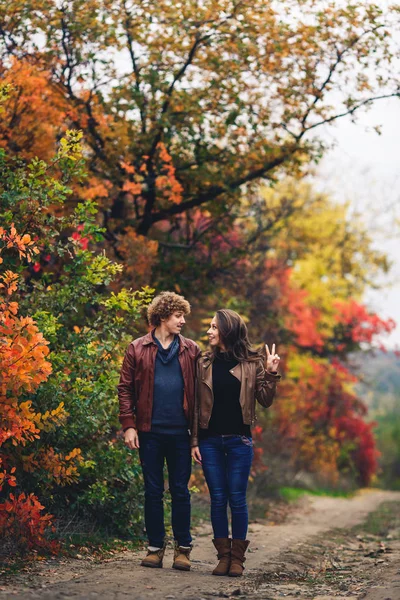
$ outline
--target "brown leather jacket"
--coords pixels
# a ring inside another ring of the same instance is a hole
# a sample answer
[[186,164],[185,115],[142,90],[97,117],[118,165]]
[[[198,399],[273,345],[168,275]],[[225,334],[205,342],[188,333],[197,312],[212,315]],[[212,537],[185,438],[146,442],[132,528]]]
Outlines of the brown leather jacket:
[[[150,431],[153,405],[154,376],[155,362],[158,347],[151,332],[146,335],[131,342],[126,351],[120,375],[120,381],[118,387],[119,409],[119,419],[123,429],[133,427],[141,431]],[[200,353],[200,349],[194,341],[179,335],[180,348],[179,353],[179,361],[181,366],[184,383],[184,391],[183,408],[191,430],[194,414],[195,379],[196,363]]]
[[[259,361],[244,361],[235,366],[230,372],[241,381],[240,401],[244,424],[253,425],[256,419],[255,409],[256,401],[262,406],[267,408],[272,404],[276,391],[276,383],[280,381],[281,375],[267,372],[261,357]],[[214,401],[212,383],[212,355],[208,353],[198,359],[196,382],[196,406],[191,438],[191,446],[198,446],[198,428],[207,429],[211,415]]]

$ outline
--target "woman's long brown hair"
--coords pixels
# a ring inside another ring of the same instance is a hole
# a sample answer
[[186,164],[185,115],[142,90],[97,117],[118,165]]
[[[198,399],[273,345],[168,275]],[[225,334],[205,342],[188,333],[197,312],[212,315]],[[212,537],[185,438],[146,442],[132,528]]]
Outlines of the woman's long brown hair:
[[[253,349],[249,340],[247,327],[244,321],[239,314],[232,310],[228,309],[221,309],[216,312],[216,318],[220,341],[223,345],[228,353],[232,355],[234,359],[240,362],[245,361],[253,361],[261,359],[261,353]],[[217,348],[214,353],[218,351]]]

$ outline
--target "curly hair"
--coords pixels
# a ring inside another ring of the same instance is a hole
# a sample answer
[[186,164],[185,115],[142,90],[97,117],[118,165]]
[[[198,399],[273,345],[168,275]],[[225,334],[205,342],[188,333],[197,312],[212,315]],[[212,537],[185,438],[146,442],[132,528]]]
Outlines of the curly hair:
[[188,301],[182,296],[170,291],[165,291],[156,296],[149,305],[147,309],[147,317],[150,325],[157,328],[161,323],[161,319],[166,319],[171,316],[175,312],[182,312],[186,315],[190,314],[191,307]]

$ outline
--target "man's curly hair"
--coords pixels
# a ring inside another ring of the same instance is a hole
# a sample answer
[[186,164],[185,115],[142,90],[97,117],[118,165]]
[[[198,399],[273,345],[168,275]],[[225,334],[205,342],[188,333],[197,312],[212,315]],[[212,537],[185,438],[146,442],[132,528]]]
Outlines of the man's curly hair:
[[161,319],[167,319],[175,312],[182,312],[186,315],[190,313],[191,308],[189,302],[184,297],[173,292],[165,291],[156,296],[149,305],[147,309],[147,317],[150,325],[157,328],[161,323]]

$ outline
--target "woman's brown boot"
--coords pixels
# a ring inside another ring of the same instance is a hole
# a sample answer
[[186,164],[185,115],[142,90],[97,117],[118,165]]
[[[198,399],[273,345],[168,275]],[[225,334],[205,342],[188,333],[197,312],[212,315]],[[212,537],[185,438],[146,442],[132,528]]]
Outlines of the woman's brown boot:
[[212,540],[215,547],[217,551],[217,558],[219,559],[219,563],[212,573],[213,575],[222,576],[228,575],[230,567],[231,561],[231,538],[217,538]]
[[244,568],[245,557],[245,553],[248,547],[250,542],[246,540],[232,539],[231,558],[231,565],[229,571],[229,576],[234,577],[238,577],[242,576]]

